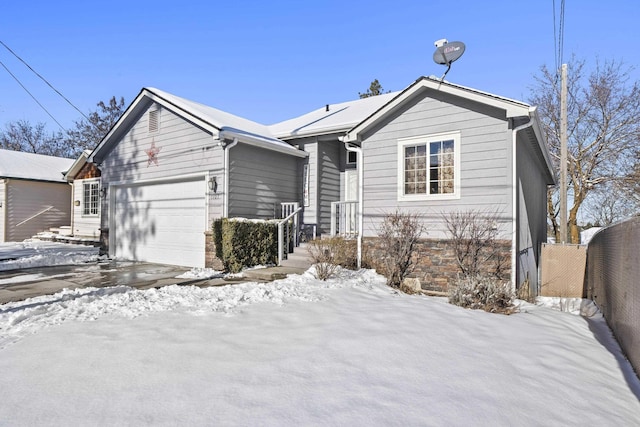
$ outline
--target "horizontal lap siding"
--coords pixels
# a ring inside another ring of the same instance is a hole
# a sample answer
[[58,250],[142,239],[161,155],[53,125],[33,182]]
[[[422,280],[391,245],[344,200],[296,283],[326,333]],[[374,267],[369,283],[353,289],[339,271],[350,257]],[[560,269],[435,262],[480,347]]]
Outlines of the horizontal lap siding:
[[47,231],[52,227],[69,226],[71,217],[71,186],[66,183],[55,183],[20,180],[9,180],[7,188],[7,200],[6,204],[7,214],[7,222],[6,241],[20,241],[29,238],[42,231]]
[[[415,102],[400,114],[396,115],[363,140],[364,153],[365,211],[364,236],[374,236],[384,215],[397,209],[418,214],[423,218],[430,238],[447,237],[446,229],[442,216],[452,211],[469,209],[499,211],[501,215],[501,233],[507,238],[511,229],[511,150],[511,132],[508,128],[508,121],[500,117],[495,109],[484,111],[477,105],[452,99],[435,99],[427,97]],[[451,200],[398,201],[398,173],[397,169],[398,139],[460,131],[460,175],[461,199]]]
[[[209,223],[222,215],[222,191],[224,187],[223,152],[222,148],[215,145],[212,135],[165,108],[160,108],[159,130],[150,134],[148,130],[148,110],[143,112],[138,120],[105,158],[101,167],[103,183],[116,182],[134,183],[143,180],[151,180],[197,173],[208,172],[217,179],[218,192],[209,196]],[[152,141],[159,150],[157,157],[158,164],[153,163],[149,164],[149,157],[146,151],[151,148]],[[102,223],[105,227],[108,223],[106,206],[102,205]]]
[[525,138],[524,132],[519,132],[516,151],[517,166],[516,164],[518,187],[518,223],[517,249],[519,269],[518,274],[518,285],[527,280],[533,285],[538,283],[537,267],[539,263],[542,242],[546,242],[547,230],[547,185],[545,181],[545,177],[541,172],[542,166],[534,152],[529,139]]
[[319,143],[319,165],[320,169],[319,182],[319,226],[318,233],[324,234],[330,232],[331,218],[331,203],[340,200],[340,154],[338,141],[327,141]]
[[[74,180],[73,185],[73,196],[72,200],[74,201],[73,208],[73,227],[72,231],[75,236],[84,236],[96,238],[100,237],[100,215],[90,216],[83,215],[84,207],[84,183],[97,182],[99,183],[99,179],[88,179],[86,180]],[[75,201],[81,202],[76,206]]]
[[300,180],[300,159],[296,157],[271,151],[241,143],[230,149],[229,208],[229,217],[242,217],[256,219],[269,219],[279,215],[281,202],[300,202],[301,197]]

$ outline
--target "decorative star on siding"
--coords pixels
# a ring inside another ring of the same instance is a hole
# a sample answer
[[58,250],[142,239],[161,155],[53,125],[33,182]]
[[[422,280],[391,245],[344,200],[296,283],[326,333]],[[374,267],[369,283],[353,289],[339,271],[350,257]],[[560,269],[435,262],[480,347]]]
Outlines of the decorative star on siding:
[[159,165],[157,156],[161,149],[161,147],[156,147],[155,142],[152,138],[151,146],[149,149],[145,150],[148,156],[148,168],[153,162],[157,166]]

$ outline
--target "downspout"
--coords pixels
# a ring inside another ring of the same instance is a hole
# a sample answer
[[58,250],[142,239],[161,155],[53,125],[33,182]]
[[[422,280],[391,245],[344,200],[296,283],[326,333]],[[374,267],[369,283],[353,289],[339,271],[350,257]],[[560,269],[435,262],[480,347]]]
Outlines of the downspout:
[[8,178],[0,179],[0,183],[3,187],[3,197],[0,201],[0,213],[3,217],[2,225],[4,225],[0,231],[0,242],[5,242],[6,238],[8,211],[7,200],[8,202],[8,186],[10,179]]
[[511,257],[511,276],[512,290],[516,291],[516,281],[517,277],[516,272],[517,254],[516,256],[517,246],[517,230],[518,232],[517,224],[518,220],[517,211],[518,193],[517,188],[516,155],[517,135],[520,131],[533,126],[534,122],[531,118],[528,122],[513,129],[512,134],[512,186],[513,190],[512,197],[512,234]]
[[232,142],[227,144],[223,144],[224,160],[224,186],[223,209],[223,218],[228,218],[229,193],[229,167],[230,159],[229,150],[237,145],[239,139],[234,138]]
[[72,181],[67,183],[71,186],[71,219],[70,221],[71,231],[73,234],[75,230],[74,226],[75,222],[75,200],[74,202],[75,194],[75,187]]
[[345,147],[348,152],[353,152],[357,153],[357,162],[356,162],[358,174],[358,202],[357,217],[358,223],[357,246],[357,268],[360,269],[362,265],[362,251],[363,229],[363,168],[364,170],[362,147],[350,146],[349,143],[345,142]]

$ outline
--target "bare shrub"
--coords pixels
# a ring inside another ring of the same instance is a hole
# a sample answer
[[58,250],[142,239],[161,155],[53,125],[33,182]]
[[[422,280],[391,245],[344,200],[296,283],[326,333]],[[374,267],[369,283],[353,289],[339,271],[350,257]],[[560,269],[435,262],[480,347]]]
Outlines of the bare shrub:
[[384,255],[382,261],[383,273],[387,279],[387,284],[392,287],[399,288],[402,282],[412,271],[415,266],[412,257],[415,250],[417,241],[424,230],[419,217],[417,214],[397,212],[386,214],[378,230],[378,234],[381,244],[381,248]]
[[462,277],[458,279],[456,285],[450,287],[448,298],[449,303],[466,308],[475,309],[481,309],[493,313],[511,314],[515,309],[513,303],[515,296],[509,283],[500,283],[493,279],[485,276],[478,275]]
[[308,251],[312,259],[315,266],[315,276],[320,280],[326,280],[336,273],[338,268],[341,267],[353,269],[357,264],[355,241],[333,236],[332,238],[312,240],[309,244]]
[[486,212],[474,210],[459,212],[453,212],[442,215],[449,233],[457,262],[463,277],[473,277],[478,275],[483,271],[488,272],[500,279],[504,273],[506,260],[501,251],[497,241],[498,231],[497,225],[499,217],[499,212]]

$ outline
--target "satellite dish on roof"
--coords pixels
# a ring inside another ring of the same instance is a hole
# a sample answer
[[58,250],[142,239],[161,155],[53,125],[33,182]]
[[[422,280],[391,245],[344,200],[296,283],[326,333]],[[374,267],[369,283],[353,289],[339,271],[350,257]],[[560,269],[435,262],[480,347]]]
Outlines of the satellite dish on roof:
[[465,51],[465,47],[464,43],[457,41],[453,42],[449,42],[445,39],[441,39],[435,42],[436,50],[433,55],[433,60],[438,64],[447,65],[447,69],[441,78],[442,81],[450,69],[453,62],[460,58]]

